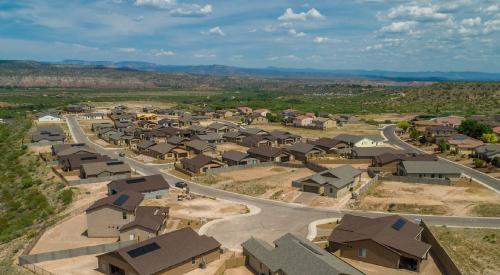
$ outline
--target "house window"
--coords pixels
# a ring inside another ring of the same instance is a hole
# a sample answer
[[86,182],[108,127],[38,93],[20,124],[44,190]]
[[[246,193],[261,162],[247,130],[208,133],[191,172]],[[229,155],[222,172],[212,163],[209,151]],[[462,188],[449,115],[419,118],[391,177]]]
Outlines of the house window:
[[330,193],[333,193],[334,192],[333,187],[330,187]]
[[127,213],[126,212],[122,212],[122,217],[123,219],[127,219]]
[[358,251],[358,257],[366,258],[366,248],[359,248]]
[[192,264],[195,264],[196,259],[194,258],[196,257],[192,257],[191,260]]

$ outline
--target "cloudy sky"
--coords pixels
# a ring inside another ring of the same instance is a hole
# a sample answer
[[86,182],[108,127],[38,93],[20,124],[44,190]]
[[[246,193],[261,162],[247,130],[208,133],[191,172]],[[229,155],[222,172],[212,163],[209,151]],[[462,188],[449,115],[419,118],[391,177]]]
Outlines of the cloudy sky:
[[219,64],[250,67],[276,66],[281,67],[335,69],[375,69],[405,71],[471,71],[500,72],[500,0],[420,0],[416,1],[394,0],[321,0],[316,1],[256,0],[99,0],[27,0],[19,1],[0,1],[0,59],[32,59],[44,61],[56,61],[68,59],[127,61],[145,61],[163,64]]

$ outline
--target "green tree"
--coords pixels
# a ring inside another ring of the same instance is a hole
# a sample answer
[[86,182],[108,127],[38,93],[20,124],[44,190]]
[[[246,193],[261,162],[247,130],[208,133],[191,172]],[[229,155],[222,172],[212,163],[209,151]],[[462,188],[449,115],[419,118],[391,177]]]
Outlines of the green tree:
[[482,141],[486,143],[496,143],[498,142],[498,138],[496,134],[494,133],[484,133],[481,138]]
[[410,132],[410,138],[415,139],[417,139],[419,136],[419,132],[415,129],[411,129]]
[[397,127],[401,129],[406,132],[410,126],[410,123],[407,121],[400,121],[397,123]]
[[441,139],[437,145],[438,145],[438,148],[441,153],[443,153],[447,150],[449,149],[449,145],[447,141],[445,139]]
[[473,161],[473,163],[476,168],[480,168],[484,166],[485,162],[484,160],[478,158],[474,158]]
[[484,135],[482,134],[490,133],[492,132],[491,128],[487,125],[478,122],[478,121],[474,120],[466,119],[468,120],[464,120],[458,128],[458,130],[462,133],[466,135],[474,138],[479,139]]

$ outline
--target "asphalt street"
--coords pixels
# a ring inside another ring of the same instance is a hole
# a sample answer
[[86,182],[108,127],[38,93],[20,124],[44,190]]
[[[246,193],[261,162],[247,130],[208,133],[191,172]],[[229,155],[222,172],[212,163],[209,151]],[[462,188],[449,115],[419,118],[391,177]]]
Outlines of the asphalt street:
[[[208,228],[207,235],[213,236],[228,248],[238,249],[240,244],[252,236],[271,242],[287,232],[293,232],[306,236],[308,224],[315,220],[327,218],[340,218],[346,213],[354,213],[365,216],[372,217],[387,215],[387,213],[361,211],[326,209],[314,208],[296,204],[280,202],[233,193],[197,184],[192,182],[188,182],[191,192],[216,198],[254,206],[260,209],[259,213],[255,215],[222,220]],[[412,220],[423,219],[429,224],[462,227],[477,227],[500,228],[500,218],[461,217],[410,215],[402,215]],[[86,143],[100,153],[108,155],[114,158],[118,158],[119,149],[107,149],[90,141],[74,116],[67,116],[67,123],[75,142]],[[180,180],[174,176],[164,172],[156,165],[150,165],[128,158],[120,158],[131,166],[131,168],[145,175],[162,174],[168,182],[172,184]],[[390,133],[385,131],[386,137]]]

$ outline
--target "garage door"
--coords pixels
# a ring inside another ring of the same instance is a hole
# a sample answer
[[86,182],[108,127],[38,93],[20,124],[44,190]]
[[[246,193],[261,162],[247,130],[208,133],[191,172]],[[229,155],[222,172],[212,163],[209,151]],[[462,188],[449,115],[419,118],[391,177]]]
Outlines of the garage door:
[[303,190],[304,192],[319,193],[319,187],[315,186],[304,185],[303,188]]

